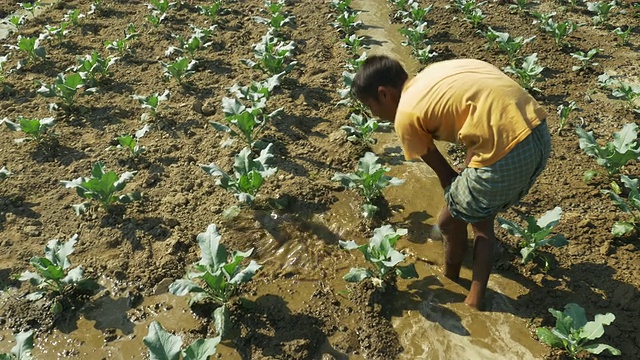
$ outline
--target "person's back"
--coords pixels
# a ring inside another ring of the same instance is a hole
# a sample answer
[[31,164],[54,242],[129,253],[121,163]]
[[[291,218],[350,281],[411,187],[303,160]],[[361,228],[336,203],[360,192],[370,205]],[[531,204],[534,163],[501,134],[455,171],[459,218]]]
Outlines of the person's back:
[[[492,165],[531,133],[531,129],[537,126],[546,116],[545,112],[532,97],[522,87],[493,65],[479,60],[471,59],[457,59],[434,63],[423,70],[415,77],[405,83],[399,103],[395,121],[396,130],[401,138],[403,144],[407,144],[405,153],[408,158],[417,158],[424,153],[424,136],[430,136],[435,139],[463,144],[476,155],[468,166],[477,167]],[[412,130],[417,127],[423,129],[426,134],[419,134]],[[413,141],[418,141],[414,148]]]

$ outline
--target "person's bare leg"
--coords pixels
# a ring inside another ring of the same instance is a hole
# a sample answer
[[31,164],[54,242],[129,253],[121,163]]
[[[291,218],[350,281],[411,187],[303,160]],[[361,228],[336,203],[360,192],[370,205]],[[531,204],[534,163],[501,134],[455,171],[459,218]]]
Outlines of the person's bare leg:
[[468,295],[465,300],[466,304],[475,309],[482,310],[483,306],[483,301],[492,267],[493,261],[493,254],[495,238],[494,225],[495,216],[491,218],[472,224],[474,235],[473,270],[472,284]]
[[458,280],[461,267],[468,245],[467,223],[462,220],[454,218],[450,213],[446,206],[440,214],[438,220],[438,225],[442,233],[443,237],[445,261],[444,268],[444,275],[454,281]]

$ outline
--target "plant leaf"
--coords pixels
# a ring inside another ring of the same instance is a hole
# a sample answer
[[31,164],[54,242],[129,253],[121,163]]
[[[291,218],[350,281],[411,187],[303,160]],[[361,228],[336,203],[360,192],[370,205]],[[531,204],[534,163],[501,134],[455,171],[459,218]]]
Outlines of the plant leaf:
[[564,315],[570,317],[572,321],[572,329],[580,329],[584,327],[587,322],[585,311],[582,307],[574,303],[570,303],[565,306]]
[[220,343],[221,337],[218,337],[206,339],[199,339],[190,345],[182,352],[183,360],[208,360],[210,356],[216,353],[217,349],[217,345]]
[[211,266],[216,270],[225,264],[227,259],[227,251],[225,246],[220,243],[221,236],[218,233],[216,225],[210,223],[204,233],[198,234],[197,241],[201,250],[201,259],[198,264]]
[[536,334],[540,340],[542,342],[556,348],[563,348],[564,346],[562,340],[548,329],[543,327],[536,329]]
[[621,351],[618,349],[609,345],[605,344],[588,344],[590,345],[583,346],[583,349],[589,352],[595,354],[599,354],[603,352],[601,351],[607,350],[613,355],[621,355]]
[[33,342],[33,330],[21,332],[15,335],[16,344],[11,350],[11,354],[14,355],[16,360],[31,360],[32,358],[31,353],[34,347]]
[[397,266],[396,268],[396,272],[400,277],[404,279],[417,278],[419,277],[415,268],[415,264],[408,264],[410,265],[402,266]]
[[254,260],[251,260],[249,265],[241,271],[237,273],[234,277],[229,280],[229,283],[235,283],[235,284],[247,282],[248,281],[254,276],[256,271],[261,268],[261,265],[257,264]]
[[544,214],[537,220],[537,224],[540,228],[553,227],[558,224],[560,219],[562,216],[562,210],[560,207],[556,207],[552,210],[548,211]]
[[349,282],[359,282],[365,279],[373,276],[373,274],[370,270],[363,268],[351,268],[349,272],[345,275],[344,274],[343,279]]
[[158,321],[154,321],[150,324],[148,335],[143,338],[144,344],[148,347],[151,360],[179,360],[181,347],[183,342],[180,337],[169,333],[165,331]]
[[603,325],[610,325],[615,319],[615,315],[611,313],[605,314],[597,314],[594,320],[585,324],[581,332],[582,337],[590,340],[594,340],[600,337],[604,334],[604,329]]

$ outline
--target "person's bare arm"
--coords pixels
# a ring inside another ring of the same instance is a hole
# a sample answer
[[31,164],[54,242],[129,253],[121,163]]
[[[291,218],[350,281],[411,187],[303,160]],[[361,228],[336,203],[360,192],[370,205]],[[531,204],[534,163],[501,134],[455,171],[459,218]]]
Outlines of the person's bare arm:
[[451,184],[453,180],[458,174],[451,166],[435,146],[433,146],[428,150],[427,154],[421,156],[424,162],[432,168],[436,173],[444,190],[447,187]]

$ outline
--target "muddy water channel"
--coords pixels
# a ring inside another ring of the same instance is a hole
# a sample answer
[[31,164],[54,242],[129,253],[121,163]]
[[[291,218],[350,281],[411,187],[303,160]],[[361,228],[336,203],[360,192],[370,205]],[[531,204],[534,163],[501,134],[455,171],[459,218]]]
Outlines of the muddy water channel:
[[[407,180],[404,185],[387,189],[385,195],[392,213],[389,220],[395,225],[409,229],[409,235],[398,244],[416,265],[420,279],[399,282],[397,297],[392,306],[390,320],[403,349],[399,359],[541,359],[545,348],[531,338],[525,320],[514,315],[509,302],[528,291],[515,282],[495,275],[490,278],[487,311],[481,313],[470,310],[463,303],[467,288],[445,278],[441,273],[442,245],[433,224],[442,205],[442,191],[434,173],[423,163],[404,161],[394,133],[382,133],[374,150],[391,169],[391,175]],[[302,221],[289,214],[271,213],[243,214],[242,224],[254,224],[245,231],[252,238],[256,253],[255,260],[264,265],[264,275],[256,276],[256,285],[246,297],[275,311],[296,312],[305,308],[307,300],[319,291],[338,292],[346,288],[341,276],[354,264],[361,261],[359,254],[330,251],[340,239],[354,239],[360,243],[366,241],[353,225],[359,222],[360,212],[356,196],[348,192],[340,192],[332,208],[310,220]],[[151,322],[158,321],[171,329],[196,329],[204,334],[207,329],[193,315],[187,306],[186,299],[170,295],[167,290],[173,279],[165,279],[156,286],[155,295],[143,298],[123,286],[116,285],[109,279],[99,279],[103,288],[73,321],[54,330],[51,335],[38,338],[34,355],[40,359],[139,359],[148,352],[142,341]],[[353,1],[352,6],[363,11],[360,18],[366,26],[360,34],[368,37],[369,46],[368,53],[386,53],[399,57],[413,74],[419,67],[401,41],[397,26],[388,22],[389,8],[385,0]],[[365,359],[363,355],[351,355],[336,349],[335,344],[342,340],[339,332],[321,340],[320,353],[311,355],[319,359],[326,353],[337,359]],[[246,359],[228,344],[218,346],[218,359]],[[6,352],[13,346],[11,332],[3,329],[0,333],[0,352]],[[465,280],[471,277],[469,257],[461,274]],[[343,321],[346,327],[355,329],[354,318],[346,316]],[[231,221],[223,226],[234,226]],[[16,295],[7,292],[4,297]]]

